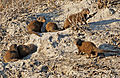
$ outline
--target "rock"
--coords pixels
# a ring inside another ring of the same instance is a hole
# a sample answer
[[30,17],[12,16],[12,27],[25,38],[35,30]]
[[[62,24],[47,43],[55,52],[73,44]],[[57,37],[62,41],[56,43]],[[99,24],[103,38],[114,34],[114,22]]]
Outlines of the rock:
[[48,69],[48,67],[46,66],[42,66],[41,68],[41,72],[43,72],[47,73]]
[[111,15],[113,15],[116,11],[113,9],[109,9]]

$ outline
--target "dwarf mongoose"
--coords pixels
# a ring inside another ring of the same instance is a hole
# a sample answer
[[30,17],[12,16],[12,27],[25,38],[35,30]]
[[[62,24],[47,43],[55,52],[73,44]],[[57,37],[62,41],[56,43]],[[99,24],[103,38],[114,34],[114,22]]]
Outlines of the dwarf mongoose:
[[46,17],[40,16],[36,19],[38,20],[35,20],[31,21],[27,27],[28,33],[33,34],[37,34],[35,35],[41,36],[37,33],[41,33],[41,27],[42,27],[44,22],[46,21],[45,18]]
[[88,8],[84,8],[81,12],[74,14],[71,15],[67,17],[67,18],[64,23],[64,27],[63,28],[65,29],[71,26],[72,25],[77,25],[78,23],[79,22],[80,22],[82,26],[83,22],[86,24],[87,24],[86,20],[87,18],[87,14],[91,13],[90,12]]
[[49,21],[46,25],[46,31],[49,32],[54,32],[58,31],[58,27],[56,23],[50,22]]
[[107,6],[110,2],[110,0],[97,0],[97,4],[99,9],[103,9],[101,8],[105,7],[103,8],[107,7]]
[[104,4],[101,0],[97,0],[97,4],[99,9],[102,9],[104,5]]
[[11,61],[14,62],[12,61],[17,61],[19,57],[18,51],[17,48],[17,44],[13,44],[10,46],[10,50],[6,51],[5,55],[3,57],[5,63],[6,61],[6,63]]
[[37,49],[37,47],[33,44],[29,44],[27,45],[19,45],[17,48],[19,53],[20,59],[21,59],[26,56],[36,51]]
[[90,58],[92,54],[93,55],[96,56],[94,57],[98,56],[98,53],[107,52],[114,52],[118,53],[120,51],[114,51],[106,50],[98,49],[95,44],[89,41],[83,41],[79,39],[74,42],[78,48],[79,52],[77,53],[83,52],[87,53]]

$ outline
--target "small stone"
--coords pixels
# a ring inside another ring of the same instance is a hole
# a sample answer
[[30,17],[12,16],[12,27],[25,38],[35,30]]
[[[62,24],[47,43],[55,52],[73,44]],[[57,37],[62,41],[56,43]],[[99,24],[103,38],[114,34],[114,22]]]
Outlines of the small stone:
[[3,71],[4,69],[4,65],[1,61],[0,63],[0,71]]
[[115,12],[115,10],[113,9],[109,9],[111,15],[112,13],[112,16]]
[[33,64],[37,66],[41,65],[41,62],[37,61],[36,59],[35,62]]
[[43,72],[47,73],[48,69],[48,67],[46,66],[42,66],[41,71],[42,72]]

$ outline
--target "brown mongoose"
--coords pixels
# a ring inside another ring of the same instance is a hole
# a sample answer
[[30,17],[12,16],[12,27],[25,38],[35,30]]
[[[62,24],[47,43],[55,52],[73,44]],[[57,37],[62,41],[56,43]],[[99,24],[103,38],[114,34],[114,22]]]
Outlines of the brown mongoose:
[[99,9],[102,9],[104,5],[104,4],[101,0],[97,0],[97,4]]
[[14,62],[12,61],[17,61],[19,57],[18,51],[17,48],[17,44],[13,44],[10,46],[10,50],[6,51],[5,55],[3,57],[5,63],[6,61],[6,63],[11,61]]
[[110,2],[110,0],[97,0],[97,4],[99,9],[102,9],[104,6],[104,8],[108,7],[108,5]]
[[83,22],[86,24],[87,24],[86,19],[87,21],[87,14],[91,13],[90,12],[88,8],[84,8],[81,12],[74,14],[71,15],[67,17],[67,18],[64,23],[64,27],[63,28],[65,29],[71,26],[72,25],[77,25],[78,23],[79,22],[80,22],[82,26]]
[[56,23],[50,22],[49,21],[46,25],[46,31],[49,32],[54,32],[58,31],[58,27]]
[[90,58],[92,54],[93,55],[96,57],[98,56],[98,53],[107,52],[113,52],[118,53],[120,51],[116,51],[106,50],[98,49],[94,43],[89,41],[83,41],[79,39],[78,40],[74,40],[76,41],[74,42],[78,48],[79,51],[78,54],[81,52],[83,52],[87,53]]
[[17,47],[20,58],[21,59],[26,56],[36,51],[37,49],[37,47],[33,44],[30,44],[26,45],[20,45]]
[[40,16],[36,19],[38,20],[35,20],[31,21],[27,27],[28,33],[33,34],[37,34],[35,35],[41,36],[37,33],[41,33],[41,27],[42,27],[44,22],[46,21],[45,18],[46,17]]

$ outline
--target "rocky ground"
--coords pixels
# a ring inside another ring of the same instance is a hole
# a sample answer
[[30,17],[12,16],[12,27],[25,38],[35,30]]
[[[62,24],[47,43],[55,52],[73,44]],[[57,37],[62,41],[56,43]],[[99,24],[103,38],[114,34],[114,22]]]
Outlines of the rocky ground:
[[[0,67],[0,77],[3,78],[57,78],[119,78],[120,76],[120,53],[117,54],[113,53],[105,53],[105,57],[101,58],[100,59],[101,55],[95,58],[86,58],[86,54],[82,55],[77,55],[78,50],[74,42],[75,39],[79,38],[86,41],[90,41],[94,43],[98,48],[102,49],[120,51],[120,7],[119,5],[111,6],[108,8],[98,9],[95,0],[72,0],[74,1],[66,0],[56,0],[55,2],[44,0],[34,0],[34,1],[30,0],[30,1],[26,0],[20,1],[18,0],[5,8],[0,12],[1,17],[0,22],[0,49],[1,53],[0,54],[1,58]],[[66,30],[55,32],[44,32],[45,23],[43,28],[42,29],[43,33],[40,33],[41,37],[39,37],[33,34],[28,34],[26,28],[28,24],[31,20],[35,20],[38,16],[45,16],[45,17],[47,21],[45,22],[51,21],[57,23],[58,27],[62,29],[63,28],[64,20],[66,19],[67,15],[73,14],[81,11],[84,8],[89,8],[90,12],[90,14],[97,12],[97,14],[88,20],[89,26],[84,25],[80,26],[83,27],[77,31],[76,31],[71,28],[66,29]],[[37,51],[32,54],[29,55],[23,59],[15,62],[11,62],[7,63],[2,62],[3,58],[2,57],[11,44],[35,44],[37,47]],[[29,2],[24,2],[27,1]]]

